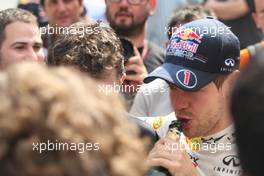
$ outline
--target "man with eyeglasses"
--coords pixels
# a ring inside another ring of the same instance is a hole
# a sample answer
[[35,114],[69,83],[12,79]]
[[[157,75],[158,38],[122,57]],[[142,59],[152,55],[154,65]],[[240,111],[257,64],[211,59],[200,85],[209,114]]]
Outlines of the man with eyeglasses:
[[105,0],[106,4],[106,15],[108,22],[109,20],[110,25],[121,38],[126,38],[130,40],[134,47],[134,56],[130,57],[126,65],[127,76],[125,81],[127,85],[133,86],[134,89],[124,90],[124,94],[129,106],[131,106],[136,92],[140,86],[148,73],[152,71],[163,63],[165,54],[163,50],[154,44],[150,42],[145,39],[146,35],[146,24],[148,17],[154,13],[157,4],[156,0]]

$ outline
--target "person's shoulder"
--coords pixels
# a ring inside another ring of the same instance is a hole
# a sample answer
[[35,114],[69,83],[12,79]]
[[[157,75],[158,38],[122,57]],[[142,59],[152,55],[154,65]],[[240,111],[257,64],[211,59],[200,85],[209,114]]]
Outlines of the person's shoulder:
[[150,72],[151,72],[162,64],[164,63],[165,57],[165,50],[161,48],[155,44],[149,41],[148,42],[148,53],[146,59],[144,59],[144,63],[149,73]]
[[156,89],[157,87],[162,88],[166,87],[167,89],[168,85],[167,82],[165,80],[161,79],[156,79],[151,82],[146,84],[144,84],[139,88],[142,89],[151,89],[149,90],[153,89]]
[[156,54],[159,54],[163,56],[164,58],[165,56],[165,50],[154,43],[150,41],[148,41],[148,47],[150,51],[155,51]]
[[[165,98],[169,91],[169,87],[165,80],[159,79],[155,79],[155,80],[149,83],[145,84],[142,85],[137,93],[136,97],[137,100],[139,96],[141,102],[143,98],[146,102],[150,102],[155,100],[160,99],[164,97]],[[136,100],[135,101],[136,103]]]
[[142,85],[139,90],[138,93],[139,94],[142,96],[151,100],[159,99],[164,98],[166,97],[169,91],[169,87],[166,81],[165,81],[161,79],[155,79],[155,80],[149,83],[145,84]]
[[[132,106],[130,110],[130,113],[135,115],[138,116],[154,116],[162,114],[166,112],[170,112],[169,89],[167,84],[164,80],[158,79],[155,80],[147,84],[142,85],[137,93]],[[164,107],[165,103],[167,106]]]

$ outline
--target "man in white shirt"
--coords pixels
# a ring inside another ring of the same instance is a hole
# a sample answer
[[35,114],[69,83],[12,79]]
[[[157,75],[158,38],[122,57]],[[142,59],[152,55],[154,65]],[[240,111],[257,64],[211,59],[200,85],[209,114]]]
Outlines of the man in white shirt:
[[193,176],[197,175],[216,176],[237,176],[241,174],[240,162],[237,153],[234,135],[233,124],[229,108],[230,96],[234,82],[239,74],[238,68],[239,64],[239,56],[240,50],[238,38],[221,22],[212,18],[205,18],[188,23],[173,34],[169,43],[167,50],[165,63],[150,74],[144,81],[147,83],[152,81],[157,78],[163,79],[170,84],[170,97],[173,109],[177,115],[177,119],[181,122],[183,134],[187,137],[186,141],[189,145],[191,150],[187,148],[181,148],[175,146],[181,146],[179,140],[174,141],[167,138],[160,139],[149,154],[148,163],[152,166],[161,166],[168,169],[172,176]]

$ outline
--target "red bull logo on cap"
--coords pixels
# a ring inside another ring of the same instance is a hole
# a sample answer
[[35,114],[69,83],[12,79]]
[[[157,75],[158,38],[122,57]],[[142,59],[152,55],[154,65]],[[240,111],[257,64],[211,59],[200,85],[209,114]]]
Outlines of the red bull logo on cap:
[[192,58],[194,54],[196,54],[197,51],[200,43],[203,36],[201,35],[199,35],[190,28],[186,28],[188,29],[180,30],[176,31],[176,33],[174,33],[170,41],[170,43],[167,51],[167,55],[171,55],[188,58]]
[[186,41],[189,40],[194,41],[198,43],[202,43],[201,42],[202,35],[199,35],[191,29],[190,28],[186,28],[188,29],[181,30],[177,32],[176,33],[175,35],[182,40]]
[[193,43],[190,43],[186,41],[182,41],[178,42],[174,40],[172,40],[171,43],[171,48],[183,49],[184,50],[189,51],[193,53],[196,53],[199,45],[192,42]]

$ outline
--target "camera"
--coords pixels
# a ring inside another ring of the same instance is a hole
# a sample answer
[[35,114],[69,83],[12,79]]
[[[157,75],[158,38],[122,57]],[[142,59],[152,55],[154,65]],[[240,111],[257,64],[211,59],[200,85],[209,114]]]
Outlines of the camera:
[[[133,55],[134,57],[134,48],[132,43],[129,39],[125,38],[120,38],[120,39],[123,49],[124,64],[126,65],[128,63],[129,57],[130,59]],[[137,74],[133,71],[127,71],[126,74]]]
[[127,63],[130,57],[134,56],[134,50],[133,45],[130,41],[129,39],[125,38],[120,38],[121,43],[123,48],[123,53],[125,64]]

